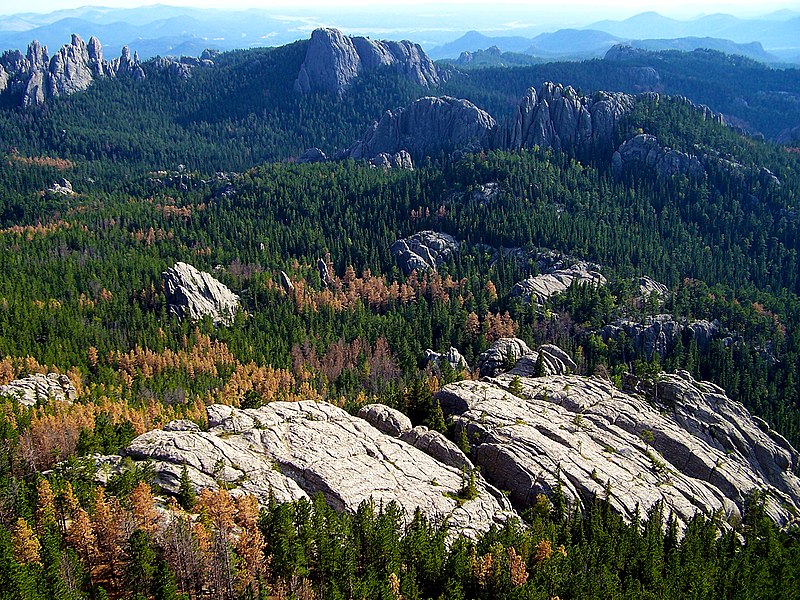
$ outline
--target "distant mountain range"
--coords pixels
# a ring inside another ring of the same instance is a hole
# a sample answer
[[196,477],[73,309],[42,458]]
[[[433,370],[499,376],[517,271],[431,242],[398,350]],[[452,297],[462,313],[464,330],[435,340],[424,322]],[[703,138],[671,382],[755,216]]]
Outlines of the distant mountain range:
[[[25,48],[33,38],[49,48],[58,48],[69,40],[73,32],[87,39],[94,35],[103,40],[104,49],[116,55],[126,44],[143,59],[155,56],[199,55],[205,48],[223,50],[280,45],[305,38],[320,24],[338,25],[345,31],[379,39],[403,37],[422,44],[433,59],[457,58],[461,53],[496,47],[501,51],[531,55],[541,59],[581,59],[602,56],[613,44],[624,43],[651,50],[708,48],[742,55],[767,63],[800,62],[800,13],[786,10],[758,18],[746,19],[723,14],[709,15],[689,20],[675,20],[650,11],[619,21],[607,20],[572,29],[535,30],[532,26],[507,26],[508,35],[493,35],[504,26],[475,18],[487,28],[484,33],[470,31],[457,38],[459,27],[468,22],[468,15],[422,15],[410,22],[408,15],[389,13],[379,16],[357,13],[347,14],[331,9],[279,11],[262,9],[238,10],[201,9],[160,5],[126,9],[91,7],[56,11],[48,14],[22,13],[0,17],[0,50]],[[440,26],[446,16],[448,27]]]

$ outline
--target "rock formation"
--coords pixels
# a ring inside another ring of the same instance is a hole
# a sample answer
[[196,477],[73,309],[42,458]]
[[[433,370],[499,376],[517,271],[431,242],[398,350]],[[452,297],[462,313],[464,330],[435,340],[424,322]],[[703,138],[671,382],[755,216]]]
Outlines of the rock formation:
[[443,361],[450,365],[451,368],[457,372],[465,371],[469,372],[470,368],[462,354],[456,348],[451,346],[447,353],[442,354],[430,349],[425,350],[425,360],[426,364],[432,364],[435,368],[440,369]]
[[698,320],[690,322],[684,320],[675,320],[670,314],[662,314],[653,316],[646,316],[640,321],[625,319],[619,319],[601,328],[599,332],[604,341],[619,338],[623,332],[630,341],[633,349],[649,359],[655,354],[663,358],[668,354],[683,337],[685,331],[689,341],[694,340],[700,350],[706,349],[711,341],[719,332],[719,325],[716,321]]
[[712,384],[694,381],[686,372],[660,376],[655,384],[638,382],[630,394],[617,390],[610,381],[577,376],[520,377],[512,372],[484,381],[464,381],[447,385],[436,395],[444,411],[453,416],[456,428],[465,430],[472,447],[471,458],[491,483],[506,491],[516,508],[528,507],[540,492],[551,496],[556,487],[558,472],[564,495],[573,505],[608,496],[611,506],[627,519],[661,500],[683,525],[697,512],[708,514],[718,511],[733,522],[740,518],[747,494],[754,490],[766,490],[768,514],[780,525],[794,520],[800,508],[800,480],[797,475],[800,456],[786,441]]
[[577,367],[572,358],[560,348],[551,344],[544,344],[535,351],[531,350],[525,342],[518,338],[500,338],[478,357],[476,364],[479,374],[483,377],[492,377],[504,372],[510,372],[514,375],[528,377],[536,375],[537,364],[541,365],[542,375],[565,375],[576,371]]
[[[476,476],[477,496],[471,499],[459,498],[466,477],[462,470],[434,458],[433,452],[449,458],[451,462],[465,461],[463,454],[449,442],[420,429],[413,434],[414,444],[406,442],[394,435],[398,429],[410,432],[405,423],[396,426],[388,436],[365,421],[329,404],[304,401],[294,403],[274,402],[260,408],[240,410],[216,404],[208,407],[209,431],[200,431],[191,423],[171,423],[163,430],[151,431],[133,440],[124,452],[136,461],[152,460],[157,481],[167,492],[177,493],[183,465],[196,488],[214,488],[222,481],[234,495],[252,493],[265,505],[272,494],[279,503],[322,493],[336,510],[354,512],[363,501],[374,500],[376,505],[396,502],[409,518],[418,507],[430,518],[447,518],[455,534],[474,535],[507,518],[511,506],[500,493]],[[367,410],[372,416],[382,411],[373,407]],[[431,455],[417,448],[431,449]]]
[[661,299],[665,299],[669,294],[669,290],[666,285],[656,281],[647,276],[643,276],[638,279],[639,292],[642,298],[647,298],[654,294],[655,294]]
[[596,269],[596,265],[584,262],[577,262],[567,267],[552,266],[547,268],[539,275],[533,276],[515,284],[512,290],[512,294],[521,297],[527,301],[539,304],[546,302],[553,295],[564,292],[574,283],[599,286],[604,286],[607,282],[606,278]]
[[394,168],[400,168],[413,170],[413,161],[409,152],[403,149],[393,154],[384,153],[380,153],[369,160],[370,165],[374,167],[387,169]]
[[166,296],[172,313],[183,319],[199,320],[208,315],[216,325],[229,325],[233,323],[234,316],[239,307],[239,297],[226,286],[207,273],[199,271],[190,264],[179,262],[162,274]]
[[648,134],[639,134],[622,143],[612,157],[612,170],[615,176],[619,176],[626,170],[646,167],[654,170],[658,176],[667,178],[678,174],[687,176],[695,179],[704,177],[706,170],[698,157],[681,152],[662,146],[658,141],[656,137]]
[[381,119],[370,127],[362,138],[347,150],[346,158],[370,160],[383,152],[392,155],[406,149],[415,160],[425,156],[457,149],[468,151],[492,147],[497,130],[497,123],[493,117],[470,102],[445,96],[441,98],[425,97],[416,101],[408,107],[386,112]]
[[9,93],[18,104],[25,107],[42,105],[50,98],[67,95],[84,90],[90,86],[95,79],[106,77],[130,77],[134,79],[143,79],[145,75],[137,56],[131,57],[128,48],[123,48],[121,57],[109,62],[104,60],[100,43],[94,36],[86,43],[77,35],[73,34],[71,42],[57,51],[51,58],[47,50],[35,40],[29,45],[25,57],[18,51],[6,51],[0,58],[0,93]]
[[327,162],[328,158],[324,151],[318,148],[314,147],[305,150],[297,159],[297,163],[302,164],[312,164],[316,163]]
[[40,400],[52,400],[64,402],[73,402],[77,397],[77,391],[67,375],[52,373],[46,375],[37,373],[29,375],[24,378],[14,380],[7,384],[0,386],[0,396],[12,397],[17,398],[20,403],[26,406],[34,406]]
[[633,97],[620,93],[599,92],[590,97],[581,96],[569,86],[565,87],[548,82],[543,84],[538,92],[531,87],[523,97],[513,117],[505,146],[510,149],[527,148],[537,145],[572,152],[596,148],[605,149],[612,147],[619,120],[633,105]]
[[319,28],[312,33],[305,58],[295,82],[295,89],[302,93],[320,92],[342,95],[349,86],[360,74],[383,68],[393,69],[407,79],[419,85],[427,87],[438,85],[442,79],[438,69],[418,44],[407,41],[376,41],[363,37],[350,37],[335,29],[327,28]]
[[408,274],[415,270],[421,271],[430,269],[436,270],[437,266],[448,259],[459,250],[459,244],[451,235],[427,230],[416,233],[407,238],[397,240],[390,248],[390,252],[404,272]]

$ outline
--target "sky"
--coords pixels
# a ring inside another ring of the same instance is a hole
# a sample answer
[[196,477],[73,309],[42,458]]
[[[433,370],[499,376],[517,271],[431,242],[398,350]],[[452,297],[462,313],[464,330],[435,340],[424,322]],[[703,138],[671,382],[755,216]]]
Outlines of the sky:
[[[755,16],[783,8],[800,11],[800,1],[770,0],[755,2],[747,0],[571,0],[561,3],[547,3],[528,0],[499,0],[490,4],[497,10],[533,14],[544,9],[552,12],[556,7],[563,15],[579,18],[583,12],[587,16],[601,14],[616,18],[624,17],[648,10],[653,10],[664,15],[684,18],[719,12],[744,16]],[[193,6],[203,8],[241,8],[319,10],[328,13],[336,9],[374,11],[380,9],[387,11],[402,12],[429,10],[434,5],[449,5],[455,7],[487,7],[487,0],[410,0],[383,2],[376,0],[337,0],[333,1],[307,0],[161,0],[162,4],[177,6]],[[12,0],[0,0],[0,14],[7,15],[24,12],[48,13],[53,11],[89,5],[114,7],[135,7],[155,3],[141,0],[37,0],[30,4]]]

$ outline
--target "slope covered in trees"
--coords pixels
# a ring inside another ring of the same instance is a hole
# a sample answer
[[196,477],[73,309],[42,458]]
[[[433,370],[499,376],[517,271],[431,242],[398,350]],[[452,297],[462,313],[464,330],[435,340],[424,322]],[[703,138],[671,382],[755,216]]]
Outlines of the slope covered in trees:
[[[256,509],[249,499],[208,492],[197,497],[187,481],[166,512],[153,512],[152,472],[132,466],[97,490],[91,455],[116,453],[136,435],[183,417],[205,426],[205,405],[215,402],[250,408],[275,400],[320,399],[354,410],[374,400],[402,409],[416,423],[451,433],[433,394],[443,383],[472,374],[424,364],[424,350],[458,348],[471,366],[494,339],[516,335],[532,344],[556,343],[575,357],[579,373],[621,379],[628,370],[646,376],[680,367],[716,383],[792,441],[800,445],[800,304],[798,208],[799,154],[736,134],[680,100],[640,97],[620,124],[619,142],[643,131],[680,151],[713,156],[702,178],[662,177],[644,167],[615,177],[606,155],[583,160],[542,148],[433,157],[411,170],[383,170],[352,161],[315,164],[270,161],[296,156],[306,147],[344,148],[384,109],[405,104],[422,92],[385,72],[361,79],[340,102],[324,96],[296,96],[289,90],[305,49],[302,42],[285,48],[224,54],[213,69],[195,69],[186,81],[153,70],[143,82],[100,81],[86,92],[53,102],[39,112],[2,111],[5,151],[0,170],[0,385],[33,372],[66,372],[79,393],[75,404],[41,401],[31,408],[4,398],[0,412],[0,593],[10,598],[202,597],[201,589],[221,597],[509,597],[532,598],[640,597],[769,598],[794,588],[799,561],[797,531],[777,531],[754,494],[742,524],[699,518],[682,533],[657,509],[626,525],[600,500],[584,515],[573,513],[560,496],[537,499],[525,516],[526,522],[447,546],[446,526],[420,518],[402,524],[393,506],[364,506],[354,515],[338,515],[320,500]],[[242,298],[243,309],[230,327],[180,321],[169,311],[160,273],[180,260],[217,276]],[[541,248],[599,263],[609,282],[605,287],[573,286],[537,307],[512,294],[515,283],[540,271],[533,252]],[[687,333],[662,355],[645,353],[628,338],[604,339],[599,330],[622,317],[637,321],[663,312],[678,320],[715,319],[722,333],[702,349]],[[394,240],[425,229],[447,232],[463,243],[460,251],[435,271],[404,274],[389,251]],[[502,109],[538,76],[532,71],[484,71],[465,79],[455,74],[445,88]],[[651,275],[669,288],[665,298],[641,297],[636,281]],[[46,191],[62,178],[70,179],[72,191]],[[323,283],[316,263],[322,257],[331,276]],[[281,285],[280,271],[286,271],[293,287]],[[199,516],[191,522],[175,502]]]

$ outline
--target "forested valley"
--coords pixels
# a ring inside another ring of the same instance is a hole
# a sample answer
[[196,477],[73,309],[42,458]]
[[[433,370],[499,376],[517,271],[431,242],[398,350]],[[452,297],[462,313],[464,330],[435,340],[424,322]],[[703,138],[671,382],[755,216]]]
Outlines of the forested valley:
[[[435,395],[449,382],[478,378],[478,372],[425,361],[425,352],[457,348],[469,366],[497,339],[519,337],[532,347],[554,343],[575,359],[576,374],[609,380],[621,388],[628,373],[645,379],[681,369],[717,385],[793,444],[800,447],[800,206],[800,153],[712,121],[685,99],[640,95],[616,132],[618,142],[644,131],[680,152],[704,151],[717,157],[703,178],[660,176],[646,168],[614,174],[609,151],[579,156],[546,148],[460,152],[415,160],[415,169],[377,169],[363,161],[295,162],[305,148],[318,146],[332,156],[355,141],[384,112],[431,93],[387,71],[360,78],[341,100],[318,94],[299,96],[291,89],[306,47],[302,42],[280,48],[225,53],[184,80],[153,69],[142,82],[100,80],[84,91],[32,110],[5,106],[0,112],[0,385],[36,373],[65,373],[77,392],[73,403],[42,398],[32,407],[4,397],[0,419],[0,598],[797,598],[800,578],[800,530],[774,524],[757,489],[749,496],[740,522],[701,513],[684,527],[659,502],[627,522],[599,495],[582,510],[559,493],[537,495],[517,518],[473,538],[419,512],[407,518],[397,506],[364,502],[355,513],[336,511],[323,496],[260,507],[252,496],[231,494],[224,483],[199,492],[182,476],[178,495],[160,491],[152,465],[129,462],[103,482],[96,456],[120,454],[135,437],[182,418],[208,429],[207,405],[255,408],[279,401],[328,401],[352,414],[376,401],[460,442]],[[502,120],[529,86],[557,80],[590,90],[628,90],[622,66],[593,61],[452,73],[437,93],[468,98]],[[784,79],[799,87],[797,72],[771,70],[722,55],[659,56],[676,92],[725,112],[730,81]],[[177,262],[188,262],[238,293],[242,305],[229,325],[179,318],[170,308],[161,274]],[[550,252],[599,265],[608,285],[573,285],[540,304],[515,294],[515,284],[541,272],[535,255]],[[713,321],[717,334],[703,348],[687,331],[663,353],[641,351],[626,334],[610,339],[601,330],[620,319],[642,322],[655,315],[670,315],[675,322]],[[460,242],[459,250],[434,270],[404,272],[389,249],[396,240],[427,230],[447,233]],[[775,136],[796,114],[760,99],[748,119],[768,136]],[[642,296],[638,282],[643,275],[663,283],[668,293]],[[695,99],[689,72],[707,71]],[[460,502],[471,499],[468,472]],[[53,187],[64,179],[71,183],[66,194]],[[320,258],[331,276],[322,280]]]

